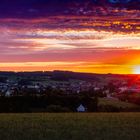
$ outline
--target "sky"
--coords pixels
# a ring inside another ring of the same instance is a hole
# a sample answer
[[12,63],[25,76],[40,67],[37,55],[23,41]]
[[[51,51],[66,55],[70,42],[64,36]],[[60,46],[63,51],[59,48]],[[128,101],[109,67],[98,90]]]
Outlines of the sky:
[[62,70],[79,72],[102,73],[132,74],[140,73],[140,10],[134,8],[132,9],[114,7],[107,5],[103,6],[91,4],[90,2],[76,2],[65,0],[60,1],[56,0],[52,2],[43,0],[24,0],[2,1],[0,7],[0,71],[45,71]]

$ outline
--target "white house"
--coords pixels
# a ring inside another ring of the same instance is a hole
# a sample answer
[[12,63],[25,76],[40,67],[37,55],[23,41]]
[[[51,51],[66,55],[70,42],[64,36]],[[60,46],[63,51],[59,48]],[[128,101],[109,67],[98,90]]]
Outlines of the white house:
[[128,89],[128,87],[124,86],[126,87],[120,87],[119,89],[121,93],[127,91]]
[[94,87],[95,92],[96,91],[100,90],[100,88],[98,87]]
[[82,104],[78,107],[77,108],[77,112],[85,112],[86,110],[86,109]]
[[6,98],[7,97],[11,96],[12,92],[11,94],[11,90],[7,90],[5,94]]

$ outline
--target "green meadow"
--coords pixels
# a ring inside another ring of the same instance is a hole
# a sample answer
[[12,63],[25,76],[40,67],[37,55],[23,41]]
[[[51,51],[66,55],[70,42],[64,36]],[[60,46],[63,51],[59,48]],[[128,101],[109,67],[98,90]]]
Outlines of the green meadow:
[[28,114],[0,114],[0,140],[139,140],[140,138],[140,113],[58,113],[60,114],[52,113],[53,114],[45,113],[30,113]]

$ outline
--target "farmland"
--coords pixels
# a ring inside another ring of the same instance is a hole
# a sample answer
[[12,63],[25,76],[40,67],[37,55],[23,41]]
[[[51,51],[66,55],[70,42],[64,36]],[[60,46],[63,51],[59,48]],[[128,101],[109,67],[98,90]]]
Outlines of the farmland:
[[47,140],[45,139],[52,140],[93,140],[91,139],[98,140],[133,140],[139,140],[140,136],[139,129],[140,131],[140,113],[62,113],[58,114],[54,113],[30,113],[28,114],[0,114],[0,139],[9,140]]

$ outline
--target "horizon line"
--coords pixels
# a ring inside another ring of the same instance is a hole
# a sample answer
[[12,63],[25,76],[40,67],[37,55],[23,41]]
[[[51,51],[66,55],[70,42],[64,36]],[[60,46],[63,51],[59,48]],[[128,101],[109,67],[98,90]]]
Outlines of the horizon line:
[[52,70],[48,71],[50,70],[46,71],[41,70],[43,71],[33,71],[35,70],[31,71],[26,70],[28,71],[24,70],[26,71],[7,71],[9,70],[5,71],[7,70],[1,71],[0,69],[0,73],[5,72],[7,72],[11,73],[9,72],[14,73],[33,73],[38,72],[42,73],[53,72],[67,72],[76,73],[89,74],[103,75],[140,75],[140,74],[132,73],[109,73],[111,72],[107,73],[99,73],[85,72],[79,72],[81,71],[77,72],[75,71],[61,70]]

